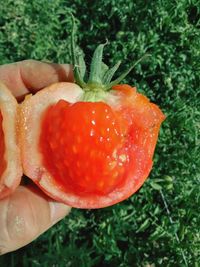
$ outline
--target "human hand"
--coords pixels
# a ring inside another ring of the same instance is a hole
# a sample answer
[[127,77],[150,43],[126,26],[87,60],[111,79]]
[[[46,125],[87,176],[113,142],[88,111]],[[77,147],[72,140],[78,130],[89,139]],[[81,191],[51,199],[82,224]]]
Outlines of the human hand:
[[[61,203],[54,201],[46,196],[46,195],[33,185],[26,186],[20,185],[12,195],[4,199],[0,200],[0,255],[13,251],[28,244],[70,212],[70,207]],[[61,81],[66,81],[73,82],[73,73],[70,65],[62,64],[63,65],[46,63],[33,60],[27,60],[19,62],[0,66],[0,80],[10,89],[13,94],[19,101],[23,100],[24,96],[29,93],[34,93],[43,88],[53,83]]]

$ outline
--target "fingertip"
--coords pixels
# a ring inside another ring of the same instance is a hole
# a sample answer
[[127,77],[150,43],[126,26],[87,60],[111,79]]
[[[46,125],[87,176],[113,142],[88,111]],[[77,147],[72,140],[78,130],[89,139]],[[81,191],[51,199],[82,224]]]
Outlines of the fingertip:
[[65,74],[63,78],[62,76],[60,81],[63,81],[74,82],[73,66],[70,64],[60,64],[61,68],[63,68],[64,74]]
[[40,90],[54,83],[61,82],[74,82],[73,69],[72,65],[68,64],[61,64],[48,62],[44,62],[30,59],[22,61],[3,65],[0,66],[0,80],[8,87],[15,97],[19,100],[23,100],[24,96],[28,93],[35,93]]
[[67,215],[68,215],[71,209],[70,207],[62,203],[59,203],[54,201],[50,201],[49,203],[50,209],[50,217],[52,224],[52,225],[56,223],[62,219]]
[[[71,64],[65,64],[51,63],[41,62],[45,68],[47,72],[48,76],[49,74],[49,79],[52,79],[52,82],[74,82],[73,67]],[[51,78],[50,76],[51,73]],[[46,67],[45,65],[46,63]]]
[[35,239],[60,220],[64,217],[70,212],[71,208],[68,206],[57,202],[53,200],[48,197],[42,192],[37,188],[33,186],[24,186],[20,185],[14,193],[14,194],[7,198],[0,201],[0,254],[4,254],[15,250],[26,245]]
[[21,77],[23,80],[23,82],[29,90],[30,92],[34,93],[41,89],[46,87],[54,83],[61,82],[72,82],[74,81],[72,65],[68,64],[61,64],[41,61],[31,60],[27,60],[20,62],[20,69]]

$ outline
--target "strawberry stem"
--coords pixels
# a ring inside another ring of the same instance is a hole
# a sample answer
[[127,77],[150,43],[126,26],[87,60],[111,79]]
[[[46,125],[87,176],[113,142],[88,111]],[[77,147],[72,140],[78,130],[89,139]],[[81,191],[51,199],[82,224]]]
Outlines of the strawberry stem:
[[[86,84],[83,79],[83,77],[81,77],[80,66],[78,63],[80,63],[80,61],[78,62],[77,60],[75,48],[75,37],[74,39],[75,31],[75,19],[73,15],[71,13],[72,19],[72,26],[71,43],[71,47],[72,61],[74,68],[74,73],[75,79],[77,83],[78,84],[82,87],[85,87],[86,85]],[[82,61],[81,59],[83,65],[85,66],[85,62],[83,58],[82,57]],[[79,58],[80,60],[80,57]]]
[[112,68],[108,69],[108,70],[105,74],[103,78],[103,82],[104,84],[108,84],[110,83],[112,78],[119,67],[121,63],[121,61],[117,62]]
[[[107,66],[102,62],[103,51],[105,44],[107,43],[98,45],[93,55],[91,63],[89,79],[88,81],[88,85],[93,84],[102,86],[102,72],[104,72],[105,68],[104,69],[105,65],[107,70]],[[103,66],[103,71],[102,69]]]
[[144,55],[134,63],[132,67],[131,67],[125,72],[118,77],[118,78],[111,82],[107,85],[105,87],[106,90],[108,90],[114,86],[118,84],[133,70],[135,66],[145,58],[151,56],[148,54],[146,54]]
[[108,43],[98,45],[94,52],[91,63],[89,77],[88,82],[84,81],[86,70],[86,65],[84,60],[83,53],[76,54],[75,43],[75,18],[71,13],[72,21],[71,46],[72,62],[74,69],[74,75],[76,83],[82,87],[87,92],[91,91],[95,91],[95,94],[97,94],[97,91],[107,91],[111,90],[113,86],[119,84],[133,69],[137,64],[150,55],[148,54],[143,55],[142,57],[133,64],[133,66],[123,73],[116,79],[112,81],[113,76],[119,67],[122,62],[117,62],[113,67],[109,69],[107,65],[102,61],[103,56],[103,52],[104,46]]

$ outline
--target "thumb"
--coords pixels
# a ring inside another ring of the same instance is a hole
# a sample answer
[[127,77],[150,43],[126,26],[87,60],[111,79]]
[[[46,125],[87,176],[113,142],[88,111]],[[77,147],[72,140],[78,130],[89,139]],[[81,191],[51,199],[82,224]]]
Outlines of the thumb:
[[13,195],[12,195],[7,198],[0,201],[0,255],[8,252],[13,251],[24,246],[32,241],[65,216],[70,212],[70,207],[61,203],[56,202],[51,200],[44,195],[39,189],[31,187],[19,186]]

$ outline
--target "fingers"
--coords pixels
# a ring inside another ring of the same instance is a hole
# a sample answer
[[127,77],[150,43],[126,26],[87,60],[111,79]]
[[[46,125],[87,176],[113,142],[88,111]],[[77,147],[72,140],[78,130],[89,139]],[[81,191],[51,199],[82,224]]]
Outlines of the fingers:
[[8,198],[4,199],[0,201],[0,255],[8,252],[13,251],[31,242],[50,227],[60,220],[66,215],[70,212],[70,207],[60,203],[55,202],[49,199],[40,191],[36,188],[28,188],[23,186],[19,186],[13,195]]
[[[13,195],[12,195],[7,198],[0,201],[0,255],[17,249],[29,243],[70,212],[70,207],[50,200],[42,193],[36,189],[28,188],[23,186],[19,186]],[[26,60],[24,61],[0,66],[0,80],[10,89],[14,96],[18,98],[18,100],[22,100],[25,95],[30,92],[33,93],[53,83],[63,81],[73,82],[73,75],[72,66],[65,64],[60,65],[58,64],[41,62],[33,60]]]
[[20,62],[3,65],[0,66],[0,79],[12,92],[17,99],[22,99],[24,95],[30,92],[35,92],[51,84],[57,82],[64,81],[73,82],[73,73],[71,65],[65,64],[46,63],[34,60],[26,60]]

